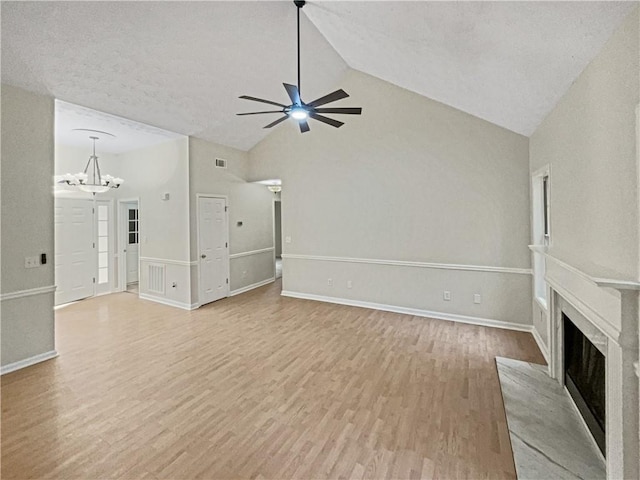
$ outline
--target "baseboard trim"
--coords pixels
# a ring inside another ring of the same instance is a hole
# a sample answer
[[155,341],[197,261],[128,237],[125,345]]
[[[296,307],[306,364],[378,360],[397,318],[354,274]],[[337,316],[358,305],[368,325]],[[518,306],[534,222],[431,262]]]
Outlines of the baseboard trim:
[[231,291],[229,294],[230,297],[244,293],[249,291],[269,284],[275,282],[275,277],[273,277],[247,286]]
[[58,356],[57,350],[53,350],[47,352],[36,355],[13,363],[0,367],[0,375],[4,375],[36,364],[40,363]]
[[0,295],[0,301],[3,301],[21,298],[38,295],[50,293],[55,292],[57,286],[53,285],[41,287],[17,291],[6,293]]
[[531,332],[548,366],[550,363],[548,350],[537,329],[536,329],[534,325],[531,330]]
[[169,299],[141,293],[139,293],[139,298],[141,299],[150,301],[173,307],[178,308],[185,310],[192,310],[199,307],[199,304],[189,304]]
[[354,300],[303,293],[283,290],[280,295],[284,296],[301,299],[318,301],[391,312],[410,315],[469,324],[511,330],[528,332],[532,332],[532,325],[524,325],[492,319],[440,312],[397,306]]

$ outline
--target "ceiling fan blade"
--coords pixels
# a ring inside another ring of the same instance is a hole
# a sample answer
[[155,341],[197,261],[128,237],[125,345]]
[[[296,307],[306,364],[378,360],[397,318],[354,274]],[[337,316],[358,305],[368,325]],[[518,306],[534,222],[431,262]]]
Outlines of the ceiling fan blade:
[[271,128],[289,118],[286,114],[285,116],[284,116],[269,124],[262,128]]
[[309,116],[314,119],[332,126],[338,128],[345,124],[344,123],[315,113],[310,113]]
[[278,110],[276,111],[267,111],[255,112],[239,113],[235,114],[239,116],[250,115],[262,114],[279,113],[283,113],[283,111],[282,110]]
[[359,107],[336,107],[332,108],[319,108],[315,109],[316,112],[321,113],[346,114],[360,115],[363,109]]
[[303,121],[299,121],[299,125],[301,133],[304,133],[310,131],[310,128],[306,120],[301,120]]
[[282,108],[286,108],[288,106],[279,103],[270,101],[268,100],[262,99],[255,97],[243,95],[239,97],[239,98],[269,104],[282,107]]
[[340,89],[317,99],[308,104],[309,106],[314,107],[322,105],[336,101],[345,98],[350,97],[344,90]]
[[299,92],[297,86],[285,83],[283,83],[283,85],[287,92],[292,102],[292,104],[296,105],[300,105],[301,103]]

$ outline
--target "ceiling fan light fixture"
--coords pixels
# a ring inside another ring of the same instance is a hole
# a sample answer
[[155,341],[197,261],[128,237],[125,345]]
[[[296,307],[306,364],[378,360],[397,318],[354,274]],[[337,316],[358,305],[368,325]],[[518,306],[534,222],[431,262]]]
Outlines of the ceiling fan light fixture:
[[341,107],[317,108],[323,105],[349,97],[347,93],[341,89],[319,98],[311,102],[305,102],[301,100],[300,63],[300,11],[305,4],[305,0],[293,0],[297,10],[297,85],[282,83],[292,103],[288,105],[273,101],[245,95],[240,96],[239,98],[281,107],[281,110],[238,113],[237,115],[253,115],[281,113],[281,117],[265,126],[264,128],[271,128],[290,118],[296,120],[302,134],[310,131],[307,120],[312,119],[337,128],[341,127],[344,123],[321,114],[337,114],[360,115],[363,109],[359,107]]
[[291,110],[290,114],[294,119],[299,120],[303,120],[308,119],[309,115],[306,109],[298,107],[296,107]]

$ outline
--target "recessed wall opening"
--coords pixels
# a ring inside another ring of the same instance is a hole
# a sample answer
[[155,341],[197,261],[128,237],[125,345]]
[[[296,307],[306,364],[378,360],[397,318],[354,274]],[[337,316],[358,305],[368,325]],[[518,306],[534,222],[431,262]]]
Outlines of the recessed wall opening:
[[605,414],[606,410],[606,383],[605,379],[606,365],[606,358],[598,349],[576,326],[565,313],[563,313],[564,339],[564,376],[566,388],[573,399],[596,443],[604,456],[606,452],[606,441],[605,432],[606,418]]

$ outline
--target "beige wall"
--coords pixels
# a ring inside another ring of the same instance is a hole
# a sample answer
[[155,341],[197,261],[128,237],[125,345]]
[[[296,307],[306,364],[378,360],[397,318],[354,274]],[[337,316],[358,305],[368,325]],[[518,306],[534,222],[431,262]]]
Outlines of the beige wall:
[[635,109],[640,99],[639,88],[638,10],[636,9],[615,33],[595,59],[589,64],[556,107],[542,123],[530,139],[530,159],[532,172],[547,164],[551,165],[551,230],[553,255],[588,271],[610,271],[613,277],[640,278],[639,261],[638,175],[636,162]]
[[[529,215],[528,139],[482,120],[351,69],[339,85],[352,95],[340,105],[364,107],[362,117],[341,117],[347,124],[338,130],[311,120],[311,132],[302,136],[292,122],[286,122],[250,152],[252,179],[282,178],[283,237],[291,237],[291,243],[283,243],[283,254],[340,257],[529,269],[530,261],[527,246],[530,238]],[[376,266],[365,273],[351,263],[334,264],[332,272],[315,260],[285,259],[284,288],[291,291],[372,302],[384,297],[385,303],[530,325],[530,276],[508,273],[454,272],[445,278],[433,269],[419,269],[419,283],[405,267]],[[329,290],[326,275],[352,275],[353,288],[335,284]],[[483,294],[483,305],[473,305],[473,292]],[[452,290],[452,302],[442,302],[442,291]],[[370,285],[371,276],[381,278],[381,286]],[[305,275],[293,274],[301,269]]]
[[[126,180],[117,191],[117,198],[122,199],[139,198],[139,220],[140,235],[139,248],[140,268],[139,277],[140,293],[183,308],[189,308],[191,304],[191,285],[189,255],[189,200],[188,183],[189,169],[188,138],[184,137],[145,148],[131,151],[118,155],[117,175]],[[163,265],[165,270],[164,295],[148,291],[148,272],[149,264]],[[163,193],[169,193],[169,200],[162,200]]]
[[[189,179],[190,201],[191,247],[191,261],[198,261],[197,240],[197,194],[221,195],[228,197],[229,215],[229,251],[231,255],[240,254],[273,247],[273,223],[272,208],[273,194],[264,186],[246,182],[248,170],[248,154],[232,148],[190,137],[189,142]],[[274,277],[273,251],[230,259],[230,290],[234,291]],[[227,159],[227,169],[215,168],[215,158]],[[197,283],[192,292],[193,302],[198,297]],[[192,282],[197,282],[197,274],[192,272]],[[242,227],[236,224],[241,221]]]
[[[1,291],[3,295],[1,317],[1,362],[3,366],[54,350],[53,292],[12,299],[3,298],[8,294],[15,292],[53,286],[54,282],[54,258],[53,197],[52,193],[54,146],[54,103],[52,98],[35,94],[3,84],[1,92],[2,123],[1,170],[1,260],[2,264],[1,281]],[[24,264],[26,256],[38,256],[45,252],[48,257],[48,264],[26,270]]]

